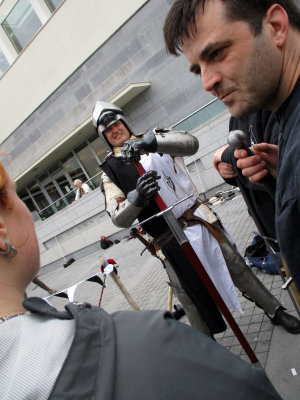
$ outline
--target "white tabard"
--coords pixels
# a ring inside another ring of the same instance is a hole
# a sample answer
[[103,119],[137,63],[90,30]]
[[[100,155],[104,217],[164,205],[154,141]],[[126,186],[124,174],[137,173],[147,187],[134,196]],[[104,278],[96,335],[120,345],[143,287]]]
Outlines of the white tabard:
[[[233,308],[242,313],[241,308],[236,291],[217,240],[212,236],[203,224],[197,224],[186,228],[185,227],[184,232],[193,248],[226,304],[228,308]],[[193,194],[192,197],[175,206],[172,211],[177,219],[181,216],[185,210],[193,205],[197,197],[197,194],[187,171],[182,169],[179,165],[184,165],[181,158],[173,158],[165,154],[161,156],[155,152],[155,154],[143,155],[140,161],[146,171],[155,170],[161,178],[158,182],[160,187],[159,193],[167,206],[171,206],[175,203],[188,195]],[[202,212],[198,208],[194,214],[206,220]]]

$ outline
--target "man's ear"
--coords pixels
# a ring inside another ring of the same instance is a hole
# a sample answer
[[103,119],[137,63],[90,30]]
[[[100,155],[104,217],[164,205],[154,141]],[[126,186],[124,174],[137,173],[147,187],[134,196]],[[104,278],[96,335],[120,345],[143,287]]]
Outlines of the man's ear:
[[7,241],[7,230],[5,222],[1,216],[0,217],[0,250],[4,251],[7,250],[7,246],[5,242]]
[[264,19],[264,23],[266,23],[267,28],[271,35],[272,39],[277,47],[280,48],[285,44],[287,38],[289,27],[289,19],[286,11],[281,5],[277,4],[273,4],[268,10]]

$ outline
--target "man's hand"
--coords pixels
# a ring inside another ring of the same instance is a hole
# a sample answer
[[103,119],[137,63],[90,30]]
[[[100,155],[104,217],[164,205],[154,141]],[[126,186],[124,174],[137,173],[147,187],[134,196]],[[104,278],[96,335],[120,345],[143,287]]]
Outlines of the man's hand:
[[232,164],[228,163],[222,161],[222,155],[225,149],[229,147],[230,146],[226,145],[218,149],[214,155],[213,160],[213,164],[215,168],[222,177],[226,179],[231,179],[236,177],[237,175]]
[[217,169],[220,175],[225,179],[231,179],[236,177],[237,175],[232,164],[224,162],[220,162]]
[[277,177],[278,148],[278,146],[273,144],[263,143],[255,144],[251,149],[254,155],[249,157],[246,151],[242,149],[235,150],[234,155],[238,159],[237,166],[242,169],[243,175],[249,177],[249,180],[253,183],[258,183],[262,179],[270,172],[272,176],[276,179]]
[[138,207],[144,207],[148,205],[149,201],[152,197],[156,195],[160,188],[157,181],[161,177],[158,176],[156,171],[149,171],[139,178],[137,182],[136,189],[128,193],[127,197],[130,203],[131,203]]
[[121,154],[122,160],[127,163],[131,163],[131,162],[140,160],[140,155],[147,153],[155,153],[157,146],[155,135],[153,131],[149,130],[145,134],[142,138],[138,139],[132,139],[125,142],[123,146]]

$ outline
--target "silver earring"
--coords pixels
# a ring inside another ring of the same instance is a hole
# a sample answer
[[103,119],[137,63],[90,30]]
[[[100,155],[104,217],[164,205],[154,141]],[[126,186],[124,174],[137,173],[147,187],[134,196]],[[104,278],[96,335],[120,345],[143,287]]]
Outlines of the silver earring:
[[[5,243],[7,246],[8,247],[7,250],[3,251],[4,250],[0,250],[0,254],[4,256],[5,258],[10,259],[14,258],[15,257],[17,253],[17,249],[10,244],[9,242],[5,242]],[[11,253],[13,254],[10,254]]]

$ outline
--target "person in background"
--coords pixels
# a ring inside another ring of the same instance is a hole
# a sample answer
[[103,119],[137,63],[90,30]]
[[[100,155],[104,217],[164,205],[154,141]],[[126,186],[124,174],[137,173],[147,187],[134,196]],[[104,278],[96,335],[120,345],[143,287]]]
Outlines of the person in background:
[[92,191],[88,184],[86,183],[81,183],[83,182],[79,179],[75,179],[73,183],[77,188],[75,199],[75,201],[79,200],[82,196],[91,192]]

